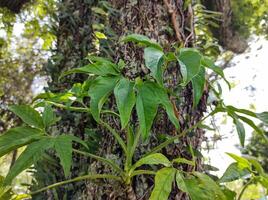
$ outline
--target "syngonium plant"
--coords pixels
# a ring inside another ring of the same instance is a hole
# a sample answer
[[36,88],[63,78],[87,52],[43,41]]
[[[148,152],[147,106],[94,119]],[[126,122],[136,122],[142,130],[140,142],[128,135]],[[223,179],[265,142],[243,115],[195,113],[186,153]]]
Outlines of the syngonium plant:
[[[192,149],[192,160],[181,158],[170,160],[160,152],[164,148],[199,127],[207,128],[202,124],[204,120],[218,112],[225,112],[234,120],[242,147],[245,140],[245,131],[243,122],[249,125],[265,138],[263,131],[259,128],[247,116],[256,118],[266,123],[268,122],[268,113],[254,113],[248,110],[236,108],[232,106],[225,106],[218,93],[213,87],[212,90],[219,99],[218,105],[207,115],[191,127],[181,130],[175,106],[170,99],[171,95],[178,98],[174,92],[166,88],[163,76],[164,71],[168,68],[170,62],[177,62],[182,76],[180,87],[184,87],[191,83],[193,91],[193,108],[197,106],[202,96],[206,80],[205,73],[207,68],[218,74],[229,84],[225,78],[222,69],[218,67],[209,59],[193,48],[179,48],[174,52],[165,53],[159,44],[142,35],[132,34],[124,38],[122,42],[134,42],[143,47],[145,66],[151,71],[147,76],[132,79],[125,76],[122,72],[125,64],[122,60],[117,64],[105,58],[89,56],[90,64],[80,68],[76,68],[66,72],[61,76],[66,76],[73,73],[81,73],[88,74],[89,78],[83,83],[75,83],[71,90],[65,93],[56,94],[52,93],[44,93],[37,96],[33,106],[23,105],[14,105],[9,107],[26,125],[13,128],[0,136],[0,157],[18,148],[26,146],[26,148],[19,157],[5,178],[4,185],[9,185],[16,176],[24,170],[30,167],[41,158],[47,150],[53,149],[59,158],[66,178],[70,175],[73,153],[84,155],[109,165],[112,170],[111,174],[90,174],[59,182],[31,193],[31,195],[68,183],[88,179],[112,179],[131,187],[133,177],[144,174],[155,176],[154,188],[150,196],[150,200],[163,200],[168,199],[174,181],[180,190],[188,194],[192,200],[215,199],[223,200],[236,199],[236,194],[225,187],[223,183],[250,176],[248,184],[258,182],[268,189],[268,178],[256,159],[240,157],[232,154],[228,154],[237,161],[230,165],[224,174],[220,179],[213,179],[208,175],[194,170],[187,173],[178,168],[178,164],[182,164],[195,166],[195,156]],[[92,153],[89,148],[88,143],[75,136],[68,134],[51,135],[48,129],[60,120],[54,112],[54,107],[72,111],[89,113],[99,125],[108,131],[113,136],[120,146],[124,155],[124,166],[120,166],[112,160]],[[167,137],[165,141],[152,149],[134,162],[133,156],[140,142],[147,140],[150,136],[150,132],[157,114],[159,105],[164,109],[178,134],[172,137]],[[121,123],[121,130],[117,130],[112,125],[105,121],[105,115],[112,115],[119,118]],[[103,109],[112,93],[116,101],[116,110]],[[143,165],[159,165],[158,170],[149,170]],[[72,142],[80,143],[84,150],[73,148]],[[138,119],[136,123],[130,119],[134,111]],[[34,109],[39,107],[43,108],[42,115]],[[238,197],[240,199],[247,186],[247,184]],[[88,105],[86,98],[90,100]]]

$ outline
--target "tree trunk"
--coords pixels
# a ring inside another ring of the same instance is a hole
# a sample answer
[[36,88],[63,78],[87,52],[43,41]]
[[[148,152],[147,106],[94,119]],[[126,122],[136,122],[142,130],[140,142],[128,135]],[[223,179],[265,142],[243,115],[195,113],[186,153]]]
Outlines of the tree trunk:
[[[56,51],[45,68],[48,74],[51,78],[49,85],[48,91],[53,92],[62,92],[70,89],[74,82],[83,82],[86,78],[83,76],[69,76],[61,80],[58,79],[62,72],[73,68],[80,67],[86,64],[85,58],[93,48],[92,41],[92,14],[91,9],[93,5],[95,5],[96,0],[62,0],[57,4],[58,8],[58,25]],[[37,189],[66,179],[63,174],[62,168],[58,165],[59,162],[53,155],[45,158],[35,166],[34,182],[31,188],[32,192]],[[87,115],[68,111],[58,110],[57,114],[61,117],[61,121],[57,125],[56,129],[52,129],[51,131],[53,135],[63,134],[72,134],[84,139],[85,137],[84,133],[86,127],[92,127],[91,120]],[[66,186],[35,195],[32,199],[60,199],[78,199],[82,198],[82,192],[86,186],[83,181],[78,183],[70,184]],[[71,177],[75,177],[83,174],[87,174],[88,167],[87,166],[88,160],[82,157],[76,155],[73,159],[72,172]]]
[[218,39],[220,44],[224,49],[233,51],[235,53],[243,53],[246,49],[248,46],[246,39],[241,36],[240,35],[234,28],[232,25],[233,23],[233,16],[232,11],[231,0],[203,0],[204,4],[208,10],[211,10],[216,11],[222,13],[221,17],[220,26],[220,27],[216,29],[214,27],[214,37]]
[[[108,24],[115,33],[118,38],[129,33],[137,33],[145,35],[158,41],[164,47],[165,51],[169,51],[174,50],[173,46],[177,44],[186,47],[190,47],[194,46],[195,41],[193,9],[191,3],[186,5],[183,0],[110,0],[109,2],[113,8],[119,11],[115,14],[110,16]],[[52,79],[49,90],[57,92],[69,87],[74,82],[84,81],[82,76],[74,76],[72,80],[68,79],[58,82],[59,73],[64,70],[83,65],[85,57],[92,47],[91,34],[92,17],[90,9],[94,3],[93,1],[83,0],[62,0],[59,4],[60,10],[57,49],[56,53],[52,61],[48,64],[47,68]],[[121,185],[110,181],[102,182],[75,183],[62,188],[53,190],[34,197],[33,199],[101,199],[149,199],[153,186],[153,176],[139,176],[134,180],[132,185],[128,186]],[[186,89],[179,93],[180,98],[170,97],[177,111],[182,130],[196,123],[202,116],[206,108],[207,91],[204,95],[196,109],[192,108],[192,89],[189,84]],[[148,73],[143,64],[143,53],[142,49],[135,47],[131,44],[124,45],[111,42],[110,47],[114,52],[110,55],[116,63],[120,58],[125,60],[127,64],[126,74],[134,77]],[[181,139],[178,143],[170,145],[161,152],[170,158],[183,157],[188,159],[192,158],[189,148],[190,147],[197,151],[200,150],[200,146],[203,139],[204,131],[197,129],[194,132]],[[58,126],[60,133],[73,133],[83,139],[84,128],[88,126],[93,127],[91,120],[86,116],[69,112],[61,113],[62,121]],[[155,136],[161,132],[170,135],[174,135],[178,134],[169,121],[165,113],[161,109],[152,132],[152,136],[148,144],[141,144],[136,153],[134,159],[137,160],[140,156],[159,143]],[[37,171],[35,174],[36,184],[31,188],[33,190],[63,179],[62,171],[58,166],[48,167],[49,160],[45,160],[35,166]],[[98,162],[89,163],[88,161],[75,157],[72,176],[88,171],[93,172],[106,173],[111,171]],[[117,162],[123,164],[122,155],[117,145],[111,136],[103,130],[100,131],[103,132],[102,145],[100,149],[100,155],[117,156]],[[181,77],[178,66],[174,64],[165,74],[165,78],[169,88],[176,92]],[[186,195],[174,187],[170,195],[170,199],[187,199]],[[180,168],[188,172],[193,170],[193,166],[181,165]],[[196,170],[202,170],[201,159],[197,158]],[[109,118],[110,122],[116,126],[119,122]],[[114,102],[112,98],[109,104],[113,105]]]
[[[173,50],[172,45],[178,44],[187,47],[193,47],[195,41],[193,8],[191,4],[185,6],[182,0],[171,1],[165,0],[140,0],[136,1],[128,0],[110,0],[111,5],[121,13],[115,16],[111,16],[109,23],[112,29],[119,38],[130,33],[136,33],[145,35],[159,42],[168,51]],[[110,185],[106,186],[88,183],[88,192],[90,195],[89,199],[141,199],[148,200],[153,187],[153,176],[138,176],[133,182],[132,186],[126,186],[114,185],[113,189]],[[178,110],[181,129],[186,128],[194,124],[202,117],[203,113],[206,109],[206,105],[207,91],[204,95],[196,110],[192,108],[192,89],[189,85],[180,95],[180,99],[172,99]],[[131,44],[124,45],[117,43],[110,48],[115,50],[113,58],[117,63],[122,58],[127,64],[126,75],[133,78],[148,73],[145,68],[143,62],[143,50]],[[196,129],[191,135],[181,139],[179,143],[171,145],[161,152],[170,158],[183,157],[188,159],[192,159],[189,150],[190,145],[195,150],[199,151],[204,133],[202,130]],[[174,129],[165,113],[161,111],[156,121],[156,124],[152,131],[152,136],[148,144],[141,144],[137,151],[134,159],[137,160],[143,154],[159,143],[155,136],[160,133],[172,135],[178,134]],[[179,84],[180,78],[179,66],[173,66],[165,75],[169,88],[175,91]],[[117,161],[122,163],[121,154],[117,148],[107,148],[107,146],[117,146],[111,137],[106,136],[103,142],[102,155],[116,154],[118,158]],[[174,188],[169,199],[187,199],[186,195]],[[201,160],[198,157],[195,171],[202,171]],[[188,172],[193,170],[193,166],[182,165],[183,170]],[[97,167],[100,169],[99,173],[107,173],[109,170],[104,167]],[[114,119],[110,119],[110,124],[115,124]]]

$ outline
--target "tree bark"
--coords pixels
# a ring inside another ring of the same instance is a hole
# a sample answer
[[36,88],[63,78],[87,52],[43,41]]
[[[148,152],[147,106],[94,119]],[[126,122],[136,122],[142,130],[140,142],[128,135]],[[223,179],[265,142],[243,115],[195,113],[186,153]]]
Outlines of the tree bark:
[[[69,89],[76,82],[82,82],[85,80],[85,76],[69,76],[61,80],[58,79],[62,72],[74,68],[83,66],[86,64],[85,57],[94,49],[92,43],[92,23],[93,19],[91,9],[96,2],[96,0],[62,0],[57,4],[58,8],[58,24],[56,50],[45,68],[47,74],[51,77],[51,81],[47,90],[51,92],[64,92]],[[86,127],[92,127],[92,121],[88,115],[62,110],[57,110],[57,114],[61,117],[61,121],[58,123],[56,128],[51,129],[52,135],[65,134],[72,134],[83,139],[85,138],[84,132]],[[41,162],[35,165],[34,182],[31,188],[31,191],[66,179],[63,174],[62,168],[58,164],[59,160],[50,154],[49,158],[45,157]],[[83,182],[71,184],[33,196],[33,199],[79,199],[83,197],[82,192],[86,186]],[[87,174],[88,166],[87,168],[88,159],[75,155],[74,154],[71,178],[78,176],[82,174]]]
[[[191,5],[185,6],[182,0],[140,0],[136,1],[126,0],[110,0],[111,5],[121,13],[115,16],[111,16],[109,23],[112,29],[119,38],[130,33],[136,33],[145,35],[159,42],[168,51],[174,50],[172,46],[176,44],[188,47],[194,46],[195,40],[193,13],[193,9]],[[141,199],[148,200],[153,187],[153,176],[140,176],[135,178],[131,186],[122,186],[118,185],[113,188],[109,185],[108,187],[88,183],[88,193],[90,193],[90,199]],[[196,110],[192,106],[192,89],[190,85],[179,95],[180,99],[171,98],[178,110],[181,129],[186,128],[194,124],[202,117],[203,113],[206,109],[206,105],[207,91],[204,95]],[[142,76],[147,73],[143,61],[143,49],[135,47],[132,43],[124,45],[117,43],[110,48],[115,50],[113,58],[117,63],[122,58],[126,63],[127,68],[125,74],[131,78]],[[183,157],[188,159],[192,158],[188,149],[190,145],[195,150],[200,150],[201,143],[203,139],[204,132],[197,128],[192,135],[181,139],[178,144],[172,144],[161,152],[170,158]],[[140,144],[134,159],[135,161],[160,142],[155,138],[160,133],[164,133],[170,135],[174,135],[178,134],[164,112],[161,109],[152,131],[152,135],[150,141],[145,144]],[[180,78],[179,66],[175,65],[166,71],[165,78],[170,89],[175,90],[179,84]],[[118,151],[118,148],[105,148],[108,146],[116,146],[112,138],[107,136],[103,142],[102,155],[116,154],[119,162],[122,162],[121,155]],[[174,187],[169,199],[187,199],[187,196]],[[198,157],[195,171],[202,171],[201,159]],[[194,167],[186,165],[181,165],[180,168],[187,172],[192,171]],[[108,170],[103,167],[99,173],[107,173]],[[109,119],[111,124],[115,123],[114,119]],[[167,30],[173,30],[171,33]]]
[[224,49],[233,51],[235,53],[243,53],[246,49],[248,46],[246,39],[241,36],[240,35],[234,28],[232,25],[233,23],[233,16],[232,11],[231,0],[203,0],[203,2],[207,9],[222,13],[221,17],[220,26],[220,27],[216,29],[214,27],[213,31],[214,33],[214,37],[218,39],[220,44]]
[[31,1],[32,0],[1,0],[0,3],[0,7],[4,7],[15,13],[19,13],[22,7],[27,3]]

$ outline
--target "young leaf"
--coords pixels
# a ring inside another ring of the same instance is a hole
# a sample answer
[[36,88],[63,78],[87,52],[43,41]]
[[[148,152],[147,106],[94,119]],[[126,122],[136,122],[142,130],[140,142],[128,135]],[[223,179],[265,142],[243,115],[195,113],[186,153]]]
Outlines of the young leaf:
[[101,110],[103,105],[108,97],[111,93],[115,86],[118,80],[118,77],[99,77],[95,79],[89,89],[89,96],[91,97],[90,104],[91,111],[93,118],[97,121],[99,121],[100,110]]
[[238,167],[242,169],[251,169],[251,165],[249,161],[245,158],[238,156],[232,153],[225,153],[228,155],[233,158],[233,159],[237,161]]
[[1,157],[11,151],[28,144],[34,141],[42,138],[42,134],[40,130],[28,127],[17,127],[15,128],[9,129],[7,132],[0,136],[0,157]]
[[125,36],[122,40],[122,42],[135,42],[144,46],[149,47],[153,47],[157,49],[162,50],[162,47],[157,43],[151,40],[146,36],[138,34],[132,34]]
[[44,127],[43,121],[39,113],[31,107],[26,105],[14,105],[9,107],[9,109],[19,117],[27,124],[36,128],[38,128],[43,129]]
[[22,152],[22,153],[16,161],[8,173],[5,179],[5,183],[6,185],[10,185],[13,179],[20,173],[24,170],[28,168],[38,160],[41,158],[45,150],[53,147],[54,143],[53,144],[53,139],[45,138],[47,139],[44,139],[34,142],[27,146],[26,150]]
[[164,52],[160,50],[153,47],[148,47],[144,49],[144,55],[145,63],[146,67],[150,69],[152,75],[161,86],[163,83],[162,73],[163,73],[162,67],[163,61]]
[[52,105],[46,105],[43,112],[42,117],[44,126],[47,127],[48,127],[55,124],[55,123],[59,121],[60,118],[56,117],[56,115],[53,110],[51,106]]
[[214,62],[207,57],[203,57],[201,61],[201,63],[203,66],[212,70],[221,77],[223,78],[223,79],[226,83],[228,86],[230,90],[231,88],[231,86],[227,79],[225,78],[223,70],[219,67],[214,64]]
[[182,85],[185,86],[191,81],[193,77],[194,77],[199,73],[200,69],[201,58],[202,58],[199,52],[194,49],[190,48],[181,48],[180,51],[179,55],[177,58],[178,61],[180,65],[181,73],[183,77],[183,81]]
[[222,176],[219,180],[220,183],[222,183],[234,181],[239,179],[251,173],[246,169],[240,169],[242,168],[238,167],[238,164],[237,163],[234,163],[230,164]]
[[167,200],[171,191],[172,187],[172,182],[173,182],[176,171],[176,169],[172,168],[162,168],[156,173],[155,180],[155,184],[154,188],[150,197],[150,200]]
[[205,71],[204,67],[201,66],[200,69],[199,73],[194,77],[193,78],[191,82],[192,82],[193,92],[193,105],[195,108],[198,104],[202,96],[204,90],[205,82]]
[[133,91],[134,83],[125,78],[122,78],[119,82],[114,89],[114,93],[116,100],[117,106],[120,114],[121,126],[123,128],[125,128],[129,121],[133,107],[134,107],[136,99],[134,89]]
[[163,154],[159,153],[154,153],[142,158],[135,163],[132,168],[133,170],[141,166],[146,164],[149,165],[154,165],[161,164],[167,167],[171,166],[171,163]]
[[57,154],[60,159],[60,162],[62,166],[64,171],[65,177],[67,177],[69,176],[72,162],[72,139],[66,135],[61,135],[56,138],[55,137],[54,146]]
[[177,159],[173,159],[172,162],[179,163],[183,163],[189,165],[195,166],[195,162],[194,161],[183,158],[175,158]]

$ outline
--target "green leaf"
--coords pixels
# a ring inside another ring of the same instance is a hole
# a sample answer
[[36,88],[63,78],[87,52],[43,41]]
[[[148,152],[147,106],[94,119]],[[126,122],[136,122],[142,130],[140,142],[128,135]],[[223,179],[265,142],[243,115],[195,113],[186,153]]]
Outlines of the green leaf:
[[87,149],[88,149],[88,146],[86,142],[82,140],[78,137],[71,135],[64,135],[65,138],[69,138],[69,139],[78,143],[82,145]]
[[261,112],[263,113],[258,113],[256,114],[257,118],[263,122],[267,125],[268,125],[268,112]]
[[189,193],[189,192],[185,183],[183,174],[182,174],[180,170],[177,170],[176,173],[176,180],[177,186],[180,190],[184,192]]
[[214,198],[212,199],[219,200],[226,200],[226,198],[219,185],[214,181],[207,175],[203,173],[197,172],[193,172],[194,175],[198,178],[200,182],[206,190],[210,192],[210,193]]
[[152,88],[145,86],[147,85],[141,85],[143,86],[139,89],[136,101],[136,107],[139,123],[142,139],[145,140],[148,138],[149,134],[149,132],[153,123],[153,121],[156,115],[158,106],[158,102],[155,97]]
[[157,49],[162,50],[162,47],[157,43],[151,40],[146,36],[138,34],[132,34],[128,35],[123,38],[122,37],[122,42],[135,42],[143,46],[149,47],[153,47]]
[[214,62],[207,57],[203,57],[201,61],[201,63],[203,66],[212,70],[221,77],[222,77],[224,81],[225,81],[229,88],[230,90],[231,88],[231,86],[227,79],[226,79],[223,71],[222,68],[219,67],[214,64]]
[[154,153],[142,158],[135,163],[132,168],[133,170],[141,166],[146,164],[149,165],[155,165],[159,164],[163,165],[167,167],[171,166],[171,163],[163,154],[159,153]]
[[200,69],[199,73],[194,77],[193,78],[191,82],[192,82],[193,92],[193,105],[195,108],[198,104],[202,96],[204,90],[205,82],[205,68],[201,66]]
[[230,164],[222,176],[219,180],[220,183],[222,183],[234,181],[244,177],[245,176],[251,173],[246,169],[241,169],[238,165],[237,163],[233,163],[231,164]]
[[245,129],[243,124],[236,118],[234,118],[234,123],[236,126],[237,131],[239,138],[241,146],[244,147],[245,137]]
[[28,144],[32,142],[42,138],[42,132],[38,129],[36,129],[28,127],[18,127],[10,129],[6,132],[6,133],[0,136],[0,157],[10,152],[11,151]]
[[55,137],[54,146],[56,151],[59,158],[60,158],[60,162],[62,166],[64,171],[65,177],[67,177],[69,176],[72,162],[72,139],[66,135],[61,135],[56,138]]
[[19,117],[23,120],[22,121],[31,126],[38,128],[43,129],[44,127],[43,121],[40,115],[36,110],[29,106],[25,105],[14,105],[9,107],[9,109]]
[[163,84],[163,80],[162,76],[163,72],[162,68],[164,52],[160,50],[153,47],[148,47],[144,49],[144,55],[145,63],[146,67],[150,69],[152,75],[161,86]]
[[233,158],[233,159],[237,161],[238,165],[239,168],[244,169],[251,169],[251,165],[249,161],[245,158],[238,156],[232,153],[225,153],[228,155]]
[[103,76],[110,75],[117,75],[119,74],[115,69],[113,64],[103,63],[93,63],[79,68],[75,68],[71,70],[67,71],[62,74],[60,78],[61,78],[68,75],[75,73],[81,73],[95,75]]
[[195,162],[194,161],[183,158],[175,158],[177,159],[173,159],[172,162],[178,163],[182,163],[190,165],[195,166]]
[[133,91],[134,83],[125,78],[122,78],[119,82],[115,87],[114,89],[114,93],[116,100],[117,106],[120,114],[121,126],[123,128],[125,128],[128,123],[129,122],[132,110],[135,104],[136,99],[134,89]]
[[240,121],[238,117],[238,115],[237,115],[231,110],[227,108],[227,112],[229,116],[233,118],[233,121],[236,126],[237,131],[239,138],[241,146],[244,147],[245,137],[245,130],[244,126]]
[[155,185],[150,197],[150,200],[167,200],[171,191],[172,187],[172,182],[173,182],[176,171],[174,168],[163,168],[158,171],[157,172],[155,178]]
[[201,58],[202,58],[200,54],[197,50],[190,48],[181,48],[180,51],[179,55],[177,59],[180,65],[180,67],[181,73],[183,77],[183,81],[182,85],[185,86],[199,73],[200,69]]
[[16,161],[8,173],[5,179],[5,183],[6,185],[10,185],[12,181],[17,175],[23,171],[28,168],[37,161],[43,157],[41,156],[45,153],[43,152],[48,149],[53,147],[54,144],[53,139],[46,138],[32,143],[29,145],[27,147],[22,153]]
[[43,123],[45,127],[49,127],[49,126],[53,125],[61,119],[57,117],[52,108],[51,105],[46,105],[44,108],[43,114],[42,115]]
[[169,99],[167,92],[157,84],[156,83],[147,81],[142,84],[138,90],[138,94],[136,104],[136,108],[140,125],[140,128],[142,135],[143,140],[147,139],[149,135],[149,132],[151,128],[152,124],[157,112],[158,105],[161,104],[165,109],[171,122],[172,122],[178,130],[179,126],[178,120],[174,112],[173,106]]
[[91,111],[93,118],[97,121],[99,121],[99,116],[103,105],[114,88],[118,80],[118,77],[99,77],[95,79],[89,89],[89,96],[91,97],[90,104]]

